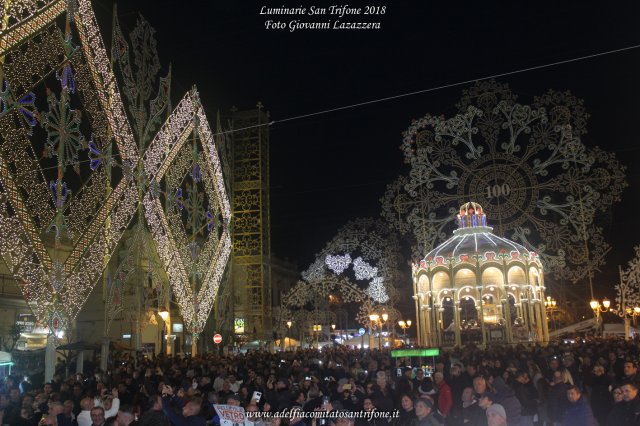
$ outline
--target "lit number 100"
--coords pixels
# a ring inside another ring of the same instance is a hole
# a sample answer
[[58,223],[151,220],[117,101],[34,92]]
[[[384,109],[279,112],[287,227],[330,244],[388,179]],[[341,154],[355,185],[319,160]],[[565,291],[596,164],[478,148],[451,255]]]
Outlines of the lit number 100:
[[506,183],[504,183],[501,185],[496,184],[492,186],[490,185],[486,187],[487,195],[488,199],[490,199],[494,197],[507,196],[510,194],[511,190],[510,186]]

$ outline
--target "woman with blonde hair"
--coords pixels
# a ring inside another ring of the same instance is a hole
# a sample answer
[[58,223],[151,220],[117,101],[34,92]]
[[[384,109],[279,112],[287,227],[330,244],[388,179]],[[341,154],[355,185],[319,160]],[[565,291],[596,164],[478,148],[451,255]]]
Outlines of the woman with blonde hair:
[[565,369],[561,371],[563,383],[567,385],[575,386],[573,385],[575,385],[573,379],[573,378],[569,370],[567,369]]

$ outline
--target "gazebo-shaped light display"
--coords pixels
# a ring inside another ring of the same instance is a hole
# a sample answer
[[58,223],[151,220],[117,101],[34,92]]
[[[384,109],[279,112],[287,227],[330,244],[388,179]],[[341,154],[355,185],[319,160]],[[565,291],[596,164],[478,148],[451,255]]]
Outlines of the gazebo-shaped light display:
[[544,301],[544,290],[543,267],[536,254],[521,245],[492,233],[492,228],[487,225],[487,218],[481,206],[474,202],[468,202],[461,207],[457,219],[458,229],[454,231],[453,236],[428,253],[419,263],[413,265],[414,297],[418,319],[417,328],[419,344],[427,346],[451,346],[470,343],[483,344],[491,343],[548,342],[548,332]]

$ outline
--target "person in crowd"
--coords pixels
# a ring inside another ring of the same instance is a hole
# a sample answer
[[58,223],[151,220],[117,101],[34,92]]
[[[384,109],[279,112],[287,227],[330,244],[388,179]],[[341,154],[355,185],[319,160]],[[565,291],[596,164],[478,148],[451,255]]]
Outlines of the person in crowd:
[[627,424],[636,426],[640,424],[640,396],[638,390],[638,385],[634,382],[630,382],[621,386],[621,388],[625,405],[627,418],[626,417]]
[[135,415],[131,406],[127,405],[121,405],[115,420],[114,425],[119,426],[128,426],[132,425],[135,421]]
[[106,422],[105,415],[105,411],[103,407],[97,406],[99,407],[93,407],[90,412],[90,416],[92,422],[90,426],[104,426]]
[[550,387],[547,393],[547,415],[549,420],[554,424],[561,424],[563,418],[563,414],[567,404],[566,392],[568,387],[573,385],[564,381],[568,379],[561,370],[556,370],[553,374],[553,378],[550,384]]
[[[200,414],[202,401],[198,398],[194,398],[185,402],[180,396],[176,395],[171,387],[165,385],[163,391],[164,397],[162,398],[163,410],[170,422],[172,426],[206,426],[206,421]],[[181,409],[179,414],[171,404],[172,399],[175,401],[176,408]]]
[[502,377],[496,377],[492,384],[495,390],[495,402],[503,406],[507,415],[508,424],[519,425],[522,411],[522,407],[513,390],[505,382]]
[[91,415],[91,411],[94,407],[94,399],[87,397],[82,399],[80,403],[82,411],[78,414],[77,419],[78,426],[91,426],[92,420]]
[[[595,339],[575,344],[552,343],[546,346],[492,346],[486,350],[470,345],[442,351],[435,366],[435,384],[418,369],[415,379],[396,377],[397,365],[410,365],[412,361],[392,358],[388,349],[376,350],[350,348],[339,346],[272,353],[262,350],[245,354],[231,353],[201,353],[198,357],[125,355],[115,352],[106,371],[91,366],[84,375],[72,374],[65,378],[62,369],[53,384],[13,377],[7,379],[0,391],[0,412],[2,423],[12,426],[33,426],[38,423],[61,426],[69,421],[80,426],[200,424],[219,424],[214,407],[218,402],[268,413],[299,406],[308,412],[325,409],[323,398],[335,403],[335,409],[353,412],[374,410],[378,413],[414,413],[417,418],[409,420],[384,417],[371,422],[356,420],[356,425],[397,426],[416,422],[425,407],[411,401],[416,397],[430,401],[430,420],[442,424],[442,414],[447,414],[447,426],[483,426],[489,422],[486,409],[499,404],[504,411],[507,424],[530,425],[538,413],[538,426],[548,426],[580,423],[588,405],[600,426],[640,426],[636,361],[640,356],[640,346],[634,341]],[[446,384],[452,396],[461,391],[447,413]],[[228,398],[220,399],[217,392],[223,389],[227,380]],[[501,424],[501,410],[497,407],[492,423]],[[453,388],[466,381],[470,385],[454,392]],[[262,394],[258,401],[251,401],[255,391]],[[161,395],[168,385],[174,394]],[[260,416],[263,423],[273,424],[267,416]],[[231,381],[238,386],[238,392],[233,394]],[[410,390],[404,398],[398,389]],[[311,424],[310,419],[301,419],[306,426]],[[550,372],[551,381],[543,379]],[[521,418],[517,420],[518,406]]]
[[[508,426],[509,424],[507,421],[507,414],[504,407],[499,404],[492,404],[486,409],[487,426]],[[515,424],[514,422],[510,424]]]
[[409,394],[403,394],[400,399],[401,407],[399,418],[400,424],[410,424],[414,420],[416,416],[414,408],[414,404],[413,400]]
[[476,376],[473,380],[473,388],[475,393],[475,397],[478,398],[489,390],[489,387],[486,378],[482,376]]
[[589,378],[588,383],[590,390],[590,399],[593,413],[595,417],[600,425],[605,425],[608,413],[611,411],[613,402],[612,395],[609,390],[611,383],[609,377],[605,374],[605,370],[603,366],[598,364],[592,367],[592,373]]
[[437,371],[434,375],[434,379],[435,385],[437,389],[437,408],[440,413],[446,418],[449,414],[452,408],[453,404],[453,399],[451,389],[445,381],[443,372]]
[[636,384],[636,385],[640,385],[640,376],[638,373],[638,367],[635,361],[627,360],[623,365],[623,375],[622,379],[620,383],[623,384],[632,382]]
[[410,425],[413,426],[443,426],[444,422],[436,415],[433,404],[430,400],[421,398],[414,401],[414,405],[416,414],[416,417]]
[[512,386],[516,396],[521,405],[522,409],[520,420],[520,426],[534,426],[534,418],[537,414],[538,408],[538,392],[529,378],[528,373],[519,369],[515,374]]
[[158,395],[154,395],[148,398],[148,405],[149,409],[145,411],[139,419],[138,424],[140,426],[169,426],[169,422],[166,416],[163,411],[162,398]]
[[590,405],[586,397],[582,395],[582,393],[579,387],[575,385],[571,385],[566,390],[568,403],[563,414],[562,426],[597,426],[597,424]]
[[458,424],[469,426],[487,426],[487,421],[484,410],[479,406],[478,401],[475,397],[473,388],[468,387],[463,390],[461,398],[462,402],[462,421]]
[[619,385],[612,388],[612,395],[613,405],[611,411],[607,413],[605,425],[624,425],[626,421],[627,413],[627,404],[625,404],[623,391]]
[[396,389],[399,395],[413,394],[414,389],[414,384],[412,380],[412,367],[405,367],[401,369],[402,373],[397,382]]

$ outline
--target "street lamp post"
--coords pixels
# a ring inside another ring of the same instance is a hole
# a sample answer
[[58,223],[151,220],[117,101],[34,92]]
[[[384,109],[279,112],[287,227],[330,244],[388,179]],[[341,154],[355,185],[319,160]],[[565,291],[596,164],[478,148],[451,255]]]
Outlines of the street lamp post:
[[319,342],[318,340],[319,334],[321,331],[323,326],[315,324],[317,325],[313,325],[313,330],[315,335],[316,345],[316,349],[319,349]]
[[594,313],[595,317],[598,328],[600,335],[602,335],[601,324],[601,314],[609,311],[611,303],[607,298],[603,298],[602,305],[598,300],[592,299],[589,304]]
[[399,321],[398,322],[399,327],[400,326],[403,331],[403,332],[405,339],[405,344],[408,344],[407,334],[406,329],[407,329],[411,326],[412,322],[411,320],[401,320]]
[[557,301],[550,296],[547,296],[545,301],[544,303],[547,310],[553,322],[554,328],[554,332],[557,328],[556,325],[555,312],[557,312]]
[[382,347],[382,329],[384,324],[387,323],[389,316],[386,312],[383,312],[382,316],[381,314],[381,319],[382,321],[380,325],[379,337],[379,341],[380,345],[379,347],[381,351]]
[[[290,349],[290,330],[292,325],[292,321],[290,320],[289,319],[286,323],[286,324],[288,328],[287,336],[285,338],[285,349]],[[286,338],[289,338],[289,343],[287,346],[286,343]]]
[[[379,340],[379,349],[382,350],[382,332],[383,324],[388,321],[389,316],[385,311],[380,315],[375,313],[368,315],[372,326],[378,330],[379,336],[378,334]],[[374,341],[372,336],[370,336],[370,347],[372,347]]]
[[601,303],[595,299],[590,302],[590,306],[594,311],[597,320],[599,321],[600,313],[610,311],[624,319],[624,328],[625,340],[629,340],[630,336],[630,321],[632,318],[635,326],[636,322],[636,317],[640,315],[640,306],[631,307],[626,305],[626,302],[623,297],[622,303],[619,307],[619,309],[610,308],[610,301],[605,298]]
[[171,334],[170,315],[169,311],[165,307],[161,307],[158,311],[159,316],[161,317],[165,325],[166,331],[165,337],[166,343],[166,355],[170,356],[172,353],[172,345]]
[[373,330],[379,318],[378,314],[373,313],[369,315],[370,322],[369,333],[370,331],[369,341],[370,339],[369,346],[372,351],[373,350],[374,344],[375,342],[372,330]]

